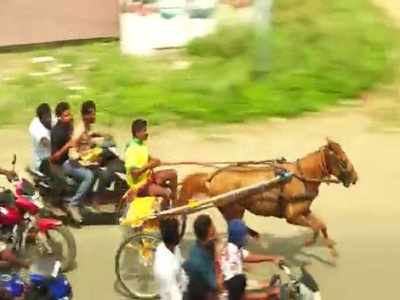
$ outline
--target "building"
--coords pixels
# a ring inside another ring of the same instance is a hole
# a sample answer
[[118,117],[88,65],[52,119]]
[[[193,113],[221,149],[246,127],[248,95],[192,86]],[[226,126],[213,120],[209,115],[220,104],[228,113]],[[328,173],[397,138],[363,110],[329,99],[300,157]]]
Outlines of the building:
[[0,47],[65,41],[115,37],[119,37],[119,0],[38,0],[34,1],[30,0],[1,0],[0,11]]

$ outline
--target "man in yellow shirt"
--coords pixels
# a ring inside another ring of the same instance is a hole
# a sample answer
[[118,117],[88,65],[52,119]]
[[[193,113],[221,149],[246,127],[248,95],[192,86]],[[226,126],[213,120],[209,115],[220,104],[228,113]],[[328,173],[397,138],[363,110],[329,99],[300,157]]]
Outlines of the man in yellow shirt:
[[171,169],[154,172],[153,169],[161,165],[161,161],[158,159],[150,156],[147,145],[145,143],[148,137],[147,128],[147,121],[143,119],[137,119],[132,122],[132,127],[131,127],[133,139],[128,146],[125,155],[125,166],[127,174],[127,181],[129,186],[136,191],[137,196],[142,197],[150,196],[161,197],[163,200],[162,209],[169,208],[170,200],[175,201],[177,196],[177,175],[176,171]]

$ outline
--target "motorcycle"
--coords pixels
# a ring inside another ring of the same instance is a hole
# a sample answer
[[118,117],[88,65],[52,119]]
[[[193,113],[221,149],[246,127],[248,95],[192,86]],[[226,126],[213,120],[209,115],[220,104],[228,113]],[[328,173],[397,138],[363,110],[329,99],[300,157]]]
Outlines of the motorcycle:
[[0,288],[10,297],[15,298],[24,297],[25,300],[72,300],[72,289],[67,277],[59,273],[61,263],[57,261],[54,265],[53,270],[51,274],[45,274],[30,272],[27,279],[23,279],[22,276],[17,273],[11,274],[0,274]]
[[288,278],[288,282],[284,283],[282,281],[280,275],[277,274],[272,277],[269,284],[269,289],[274,290],[272,289],[278,288],[280,293],[268,297],[268,300],[322,300],[320,292],[319,287],[314,278],[305,268],[303,265],[301,268],[301,273],[300,277],[294,275],[291,269],[284,261],[279,264],[280,269],[284,271]]
[[[100,204],[91,201],[92,196],[98,194],[98,189],[100,182],[99,178],[106,168],[100,166],[92,167],[88,166],[95,174],[96,179],[91,189],[84,202],[84,210],[82,213],[85,223],[91,223],[87,220],[86,216],[95,214],[99,215],[103,214],[106,215],[113,214],[112,223],[115,219],[116,204],[128,188],[126,181],[117,176],[117,172],[124,172],[124,163],[119,157],[112,140],[108,139],[101,144],[103,165],[107,164],[107,167],[110,171],[112,179],[108,186],[98,198]],[[35,187],[39,192],[44,202],[46,209],[50,215],[56,218],[61,218],[67,216],[62,198],[72,196],[79,186],[75,180],[67,176],[64,177],[63,188],[61,192],[56,189],[57,184],[53,178],[41,172],[26,167],[26,170],[30,175],[34,183]]]
[[[76,242],[70,230],[59,220],[48,218],[43,218],[39,216],[42,205],[40,195],[28,180],[20,179],[17,175],[12,181],[15,186],[15,190],[14,194],[11,190],[3,190],[0,194],[0,233],[2,237],[15,252],[20,254],[27,255],[33,250],[35,254],[60,256],[63,272],[72,269],[76,256]],[[14,170],[16,158],[14,155],[13,166]],[[61,238],[61,242],[56,239],[57,236]]]

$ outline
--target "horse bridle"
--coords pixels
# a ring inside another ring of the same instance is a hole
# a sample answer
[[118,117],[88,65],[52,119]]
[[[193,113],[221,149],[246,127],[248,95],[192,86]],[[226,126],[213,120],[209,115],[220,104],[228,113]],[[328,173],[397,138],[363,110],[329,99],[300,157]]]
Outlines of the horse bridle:
[[337,184],[341,183],[341,181],[336,179],[332,179],[331,177],[331,173],[329,169],[329,167],[326,161],[325,152],[327,150],[326,146],[319,148],[320,160],[321,164],[322,178],[309,178],[305,176],[304,175],[299,158],[296,162],[296,165],[300,175],[294,174],[293,176],[300,180],[304,182],[315,183],[328,183],[326,184],[333,183]]
[[331,150],[328,149],[328,155],[329,155],[335,159],[335,162],[337,166],[339,169],[339,175],[337,176],[339,180],[343,183],[348,180],[350,179],[351,174],[351,170],[349,170],[348,166],[348,162],[343,160],[337,156],[335,152]]

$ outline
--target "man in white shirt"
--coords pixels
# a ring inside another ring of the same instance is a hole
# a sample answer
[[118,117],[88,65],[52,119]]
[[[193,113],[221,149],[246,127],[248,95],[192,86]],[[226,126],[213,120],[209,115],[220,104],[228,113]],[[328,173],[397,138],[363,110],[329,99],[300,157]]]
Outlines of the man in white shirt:
[[162,241],[157,248],[155,255],[154,268],[154,274],[159,286],[159,292],[161,300],[182,300],[187,283],[187,278],[182,266],[183,259],[181,255],[179,244],[180,239],[179,234],[179,223],[177,219],[173,218],[168,218],[160,222],[160,228]]
[[32,139],[33,149],[33,157],[32,168],[50,177],[52,181],[53,195],[56,197],[62,196],[65,184],[65,175],[61,168],[51,162],[51,129],[56,123],[56,118],[52,118],[51,107],[46,103],[41,103],[36,110],[36,117],[30,122],[29,131]]
[[225,286],[228,292],[228,299],[231,300],[258,299],[267,299],[267,293],[262,294],[258,293],[251,294],[245,293],[246,287],[246,277],[244,273],[243,266],[244,263],[272,262],[277,264],[284,259],[282,256],[276,256],[262,255],[251,253],[244,248],[247,242],[247,238],[248,232],[247,227],[241,219],[234,219],[229,222],[228,227],[228,242],[221,255],[221,267],[224,277]]
[[42,103],[37,107],[36,112],[36,116],[30,124],[29,129],[30,134],[32,138],[33,148],[33,168],[40,171],[41,169],[42,162],[47,159],[51,156],[50,130],[52,126],[52,119],[50,106],[46,103]]

